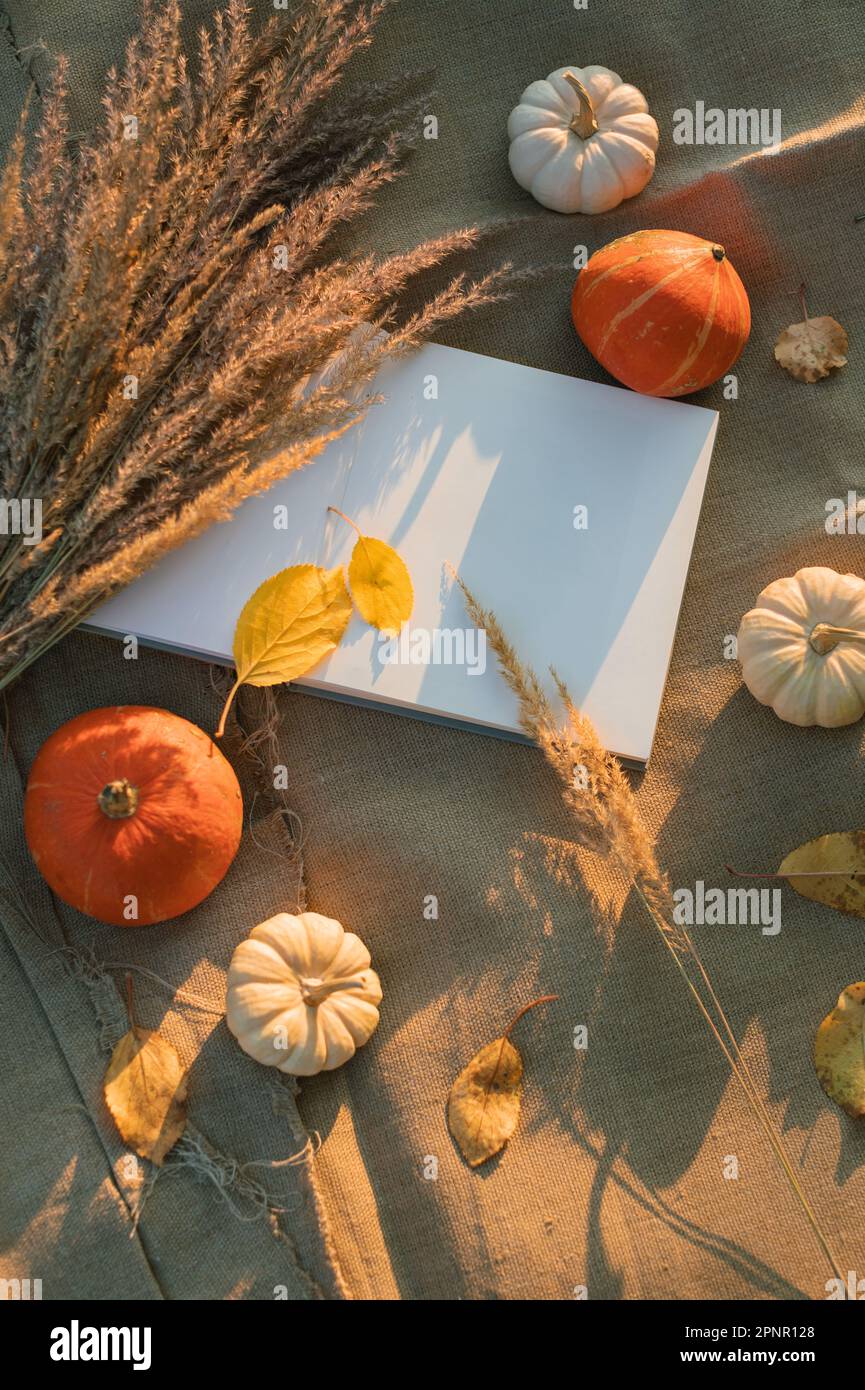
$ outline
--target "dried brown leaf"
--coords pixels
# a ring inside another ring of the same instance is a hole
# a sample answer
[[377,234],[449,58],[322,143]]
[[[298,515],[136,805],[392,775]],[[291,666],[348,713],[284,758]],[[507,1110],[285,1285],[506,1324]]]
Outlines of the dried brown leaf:
[[829,1097],[853,1118],[865,1117],[865,982],[857,982],[845,988],[839,997],[837,1005],[822,1022],[816,1034],[814,1052],[815,1067],[820,1084]]
[[478,1166],[500,1151],[515,1131],[519,1120],[521,1087],[523,1067],[521,1055],[509,1039],[514,1027],[529,1011],[558,999],[558,995],[543,995],[524,1005],[513,1018],[502,1036],[480,1050],[458,1076],[451,1089],[448,1102],[448,1126],[470,1167]]
[[845,366],[847,362],[848,336],[843,327],[831,316],[821,316],[790,325],[781,332],[775,344],[774,353],[775,359],[797,380],[812,383],[829,375],[831,369]]
[[501,1150],[516,1130],[519,1119],[523,1065],[520,1053],[506,1037],[501,1037],[488,1044],[477,1053],[459,1075],[453,1085],[448,1102],[448,1123],[450,1131],[469,1165],[475,1167],[485,1162]]
[[790,886],[802,896],[824,904],[844,913],[865,917],[865,831],[848,831],[828,834],[816,838],[791,851],[784,859],[779,868],[779,875],[787,877]]

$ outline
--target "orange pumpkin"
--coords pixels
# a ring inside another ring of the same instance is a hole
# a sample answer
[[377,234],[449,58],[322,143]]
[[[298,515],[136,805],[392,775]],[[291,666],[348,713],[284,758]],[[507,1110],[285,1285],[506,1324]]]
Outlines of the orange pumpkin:
[[665,397],[680,396],[704,388],[723,376],[738,358],[750,333],[750,308],[747,293],[723,247],[687,233],[661,230],[642,230],[613,241],[593,254],[579,275],[572,295],[571,312],[578,334],[593,355],[620,382],[641,393]]
[[243,808],[240,788],[232,767],[207,734],[188,721],[163,710],[135,705],[95,709],[65,723],[41,746],[31,770],[24,801],[24,833],[34,861],[54,893],[65,902],[100,921],[123,926],[148,925],[181,915],[202,901],[222,879],[236,854],[242,831]]

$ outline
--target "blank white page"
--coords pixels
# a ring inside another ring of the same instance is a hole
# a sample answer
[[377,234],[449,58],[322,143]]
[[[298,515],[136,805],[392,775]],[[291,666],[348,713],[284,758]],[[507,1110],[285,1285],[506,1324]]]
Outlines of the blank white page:
[[[649,758],[717,425],[716,412],[430,344],[408,360],[385,366],[374,384],[386,400],[310,466],[243,505],[232,518],[176,552],[96,612],[88,626],[231,663],[233,627],[245,601],[261,581],[290,563],[347,564],[356,535],[326,508],[337,505],[365,532],[395,545],[412,574],[415,608],[399,647],[389,646],[356,615],[337,650],[298,684],[507,732],[517,732],[516,704],[492,657],[473,645],[459,591],[447,580],[446,563],[454,565],[481,602],[494,610],[521,657],[541,673],[555,665],[611,750],[642,763]],[[276,529],[285,507],[289,529]],[[423,662],[426,646],[439,659]]]

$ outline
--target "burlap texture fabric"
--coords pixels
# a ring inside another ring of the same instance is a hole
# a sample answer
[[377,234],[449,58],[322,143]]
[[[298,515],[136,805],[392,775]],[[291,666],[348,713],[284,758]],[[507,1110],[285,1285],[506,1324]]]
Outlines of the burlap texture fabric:
[[[280,835],[264,850],[248,837],[222,888],[178,924],[133,933],[97,927],[51,901],[28,862],[20,832],[21,782],[40,743],[60,722],[98,703],[155,703],[212,728],[219,703],[203,665],[147,651],[128,663],[115,643],[78,634],[44,659],[9,696],[10,744],[3,766],[3,861],[29,918],[3,907],[2,1273],[43,1278],[44,1297],[319,1297],[485,1299],[822,1297],[830,1273],[743,1098],[652,928],[601,862],[575,858],[555,785],[536,750],[281,691],[280,757],[289,769],[288,801],[301,817],[309,905],[347,923],[367,941],[385,989],[381,1027],[345,1069],[304,1082],[297,1097],[240,1054],[217,1011],[230,949],[259,918],[294,902],[298,887]],[[355,76],[436,65],[438,131],[359,231],[359,243],[391,250],[452,225],[518,212],[531,220],[503,234],[492,254],[561,268],[518,300],[453,327],[447,342],[557,371],[605,380],[572,333],[567,312],[574,254],[642,226],[676,227],[722,241],[750,291],[754,324],[732,401],[716,386],[694,399],[722,410],[720,430],[651,767],[635,786],[674,886],[727,886],[724,864],[771,870],[791,847],[822,832],[862,825],[862,727],[807,732],[782,723],[744,690],[724,643],[766,582],[811,563],[863,574],[865,538],[826,535],[825,503],[864,482],[861,332],[865,307],[865,181],[862,12],[841,0],[808,6],[609,0],[578,10],[563,0],[400,0]],[[767,937],[758,926],[695,927],[698,946],[843,1268],[865,1273],[865,1130],[835,1109],[816,1085],[811,1058],[813,1031],[844,985],[863,976],[863,925],[784,892],[781,933]],[[598,219],[560,217],[537,209],[507,172],[505,119],[526,83],[567,62],[610,65],[645,91],[663,132],[656,177],[641,197]],[[126,967],[134,967],[142,1021],[165,1029],[192,1063],[192,1122],[214,1151],[241,1164],[300,1158],[289,1167],[243,1169],[265,1191],[264,1209],[224,1166],[179,1165],[157,1181],[129,1238],[143,1176],[125,1154],[100,1101],[99,1085]],[[133,4],[7,0],[1,118],[8,139],[29,65],[41,81],[47,59],[33,44],[70,53],[77,126],[95,119],[99,78],[132,27]],[[476,1173],[465,1168],[445,1128],[445,1100],[455,1074],[533,996],[551,991],[561,998],[518,1026],[526,1071],[522,1126],[504,1154]],[[799,317],[796,290],[805,281],[811,313],[833,313],[851,332],[850,366],[813,387],[790,380],[772,360],[777,331]],[[779,109],[783,140],[776,150],[672,143],[673,112],[701,100],[708,106]],[[82,981],[89,949],[116,984]],[[145,970],[198,999],[182,1003]],[[587,1025],[588,1049],[574,1048],[576,1026]],[[190,28],[211,8],[188,5]]]

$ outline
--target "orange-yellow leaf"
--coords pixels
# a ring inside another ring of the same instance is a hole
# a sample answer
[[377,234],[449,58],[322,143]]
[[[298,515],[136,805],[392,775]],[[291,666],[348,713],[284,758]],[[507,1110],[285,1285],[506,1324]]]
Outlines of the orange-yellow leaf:
[[411,615],[414,602],[413,586],[409,572],[403,560],[394,549],[379,539],[361,535],[355,545],[349,566],[349,581],[353,600],[363,619],[372,626],[387,634],[396,634]]
[[174,1047],[154,1031],[133,1027],[120,1040],[114,1048],[104,1082],[105,1100],[123,1140],[140,1156],[160,1166],[168,1152],[182,1135],[186,1126],[187,1078]]

